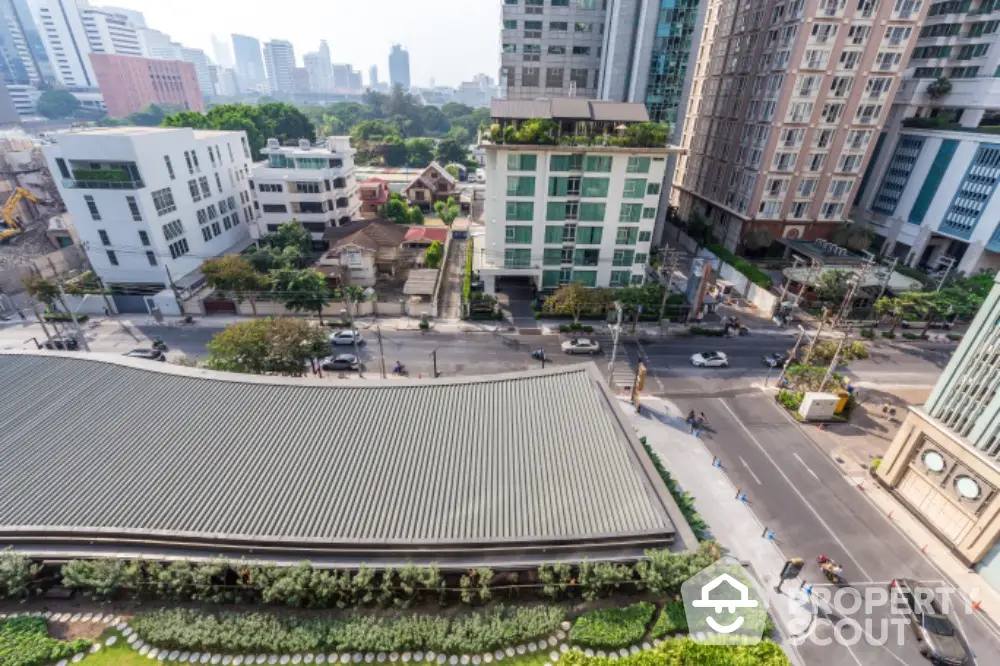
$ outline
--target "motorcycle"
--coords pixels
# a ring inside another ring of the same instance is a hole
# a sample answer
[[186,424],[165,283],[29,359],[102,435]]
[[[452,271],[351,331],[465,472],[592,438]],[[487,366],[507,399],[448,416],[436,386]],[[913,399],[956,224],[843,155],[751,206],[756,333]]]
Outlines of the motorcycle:
[[407,370],[403,364],[398,363],[392,367],[392,374],[398,376],[405,377],[409,374]]
[[825,577],[834,585],[842,585],[847,583],[843,576],[843,568],[831,559],[822,554],[818,556],[817,561]]
[[155,350],[165,352],[169,350],[165,342],[160,338],[155,338],[152,342],[152,348]]
[[541,360],[545,358],[545,351],[541,348],[537,348],[531,352],[531,357],[536,360]]

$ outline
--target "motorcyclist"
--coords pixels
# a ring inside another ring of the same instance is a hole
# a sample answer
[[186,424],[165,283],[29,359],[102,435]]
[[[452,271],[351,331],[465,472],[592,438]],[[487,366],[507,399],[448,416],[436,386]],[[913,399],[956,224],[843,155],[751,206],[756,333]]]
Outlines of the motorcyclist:
[[403,371],[403,365],[397,360],[393,366],[392,370],[393,374],[401,374]]

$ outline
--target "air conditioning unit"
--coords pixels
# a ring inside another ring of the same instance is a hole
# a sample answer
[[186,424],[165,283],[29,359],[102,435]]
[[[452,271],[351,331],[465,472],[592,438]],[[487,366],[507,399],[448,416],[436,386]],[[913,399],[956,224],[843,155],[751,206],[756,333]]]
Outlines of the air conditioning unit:
[[795,225],[797,226],[787,226],[783,229],[782,234],[782,238],[792,239],[796,239],[801,238],[804,232],[805,226]]

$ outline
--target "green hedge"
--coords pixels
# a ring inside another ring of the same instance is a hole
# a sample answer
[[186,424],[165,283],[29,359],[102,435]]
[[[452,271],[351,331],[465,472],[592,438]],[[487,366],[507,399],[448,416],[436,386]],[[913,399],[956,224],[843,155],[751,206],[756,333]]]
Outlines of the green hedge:
[[681,633],[688,633],[688,627],[687,620],[683,602],[679,600],[667,601],[649,634],[653,638],[660,638],[669,637]]
[[166,649],[226,652],[292,653],[334,651],[384,652],[414,650],[430,650],[448,653],[486,652],[547,636],[557,631],[564,616],[563,609],[550,606],[512,607],[499,606],[490,611],[449,617],[426,615],[403,615],[396,617],[355,616],[344,618],[313,617],[309,618],[261,613],[209,613],[188,609],[165,609],[137,615],[130,625],[147,643]]
[[560,666],[790,666],[789,660],[777,644],[766,640],[754,645],[702,645],[688,638],[665,641],[655,649],[644,651],[622,658],[613,659],[587,656],[583,652],[572,651],[562,656],[559,662]]
[[771,277],[752,264],[734,254],[722,246],[715,243],[710,243],[705,246],[720,259],[747,277],[753,283],[764,288],[770,288],[773,283]]
[[[68,313],[56,312],[47,312],[43,314],[43,319],[48,322],[72,322],[73,320],[72,316]],[[79,323],[85,323],[90,317],[86,314],[80,314],[76,316],[76,321]]]
[[903,265],[898,265],[894,268],[894,272],[918,280],[926,287],[935,287],[935,282],[931,277],[922,271]]
[[467,251],[464,269],[463,286],[463,297],[465,304],[471,300],[471,291],[473,267],[474,245],[473,240],[470,237],[467,241]]
[[804,393],[785,390],[781,390],[776,398],[778,402],[787,409],[794,411],[798,410],[804,398]]
[[81,639],[69,642],[64,642],[51,638],[47,631],[47,623],[44,618],[28,617],[20,617],[0,622],[0,664],[7,666],[39,666],[70,657],[77,653],[86,651],[92,642]]
[[617,649],[630,646],[640,640],[645,634],[655,611],[655,606],[647,602],[641,602],[622,608],[612,608],[593,611],[586,613],[576,620],[569,634],[570,641],[575,645],[597,649]]
[[922,334],[914,333],[905,330],[902,334],[902,338],[910,340],[926,340],[927,336]]
[[894,332],[890,331],[882,331],[880,336],[886,339],[893,339],[897,336]]
[[871,329],[861,329],[860,332],[861,337],[868,339],[873,339],[875,336],[875,332]]
[[664,468],[659,458],[648,444],[645,437],[641,437],[640,441],[651,460],[659,475],[668,489],[698,540],[702,541],[707,538],[708,526],[694,507],[694,498],[687,491],[681,491],[678,485]]
[[128,182],[132,180],[128,173],[119,169],[77,169],[73,171],[74,179],[80,181]]
[[562,333],[582,332],[587,333],[592,333],[594,329],[592,326],[576,323],[566,325],[560,325],[558,330]]
[[726,333],[725,329],[708,328],[695,326],[689,328],[689,332],[693,335],[712,337],[723,337]]

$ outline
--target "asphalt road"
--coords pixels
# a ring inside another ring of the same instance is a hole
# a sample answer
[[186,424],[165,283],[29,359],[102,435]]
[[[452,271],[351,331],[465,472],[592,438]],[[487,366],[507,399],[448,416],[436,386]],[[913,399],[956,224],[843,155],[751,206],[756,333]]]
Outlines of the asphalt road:
[[[802,557],[807,563],[802,577],[817,586],[827,585],[815,560],[821,553],[841,563],[851,587],[861,591],[867,586],[883,589],[893,578],[908,577],[928,582],[941,581],[944,576],[919,552],[809,438],[801,426],[791,421],[769,398],[759,393],[732,397],[674,400],[681,409],[705,412],[710,426],[702,436],[711,452],[723,460],[724,467],[735,485],[745,492],[759,520],[774,531],[779,546],[787,557]],[[850,648],[838,645],[821,648],[812,643],[799,647],[807,663],[870,666],[929,663],[918,654],[912,631],[906,627],[903,644],[899,644],[894,633],[886,645],[871,645],[865,638]],[[981,618],[962,610],[951,613],[955,621],[980,665],[994,664],[1000,651],[1000,639]],[[874,621],[872,635],[881,636],[880,621],[889,618],[889,608],[880,606],[869,615],[860,610],[850,618],[860,621],[869,616]],[[828,627],[819,636],[830,636]]]

